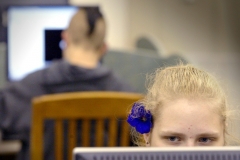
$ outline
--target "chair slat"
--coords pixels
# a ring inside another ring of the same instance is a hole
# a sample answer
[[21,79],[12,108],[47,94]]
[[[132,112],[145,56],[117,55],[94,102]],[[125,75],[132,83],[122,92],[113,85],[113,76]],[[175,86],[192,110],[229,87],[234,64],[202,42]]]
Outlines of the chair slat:
[[69,130],[68,135],[68,159],[71,160],[72,158],[72,152],[74,147],[76,147],[76,142],[77,142],[76,138],[77,128],[77,121],[74,119],[72,120],[67,121],[70,123],[68,123],[69,127],[68,132]]
[[90,120],[88,119],[84,119],[86,120],[82,120],[82,134],[81,132],[82,136],[81,138],[82,142],[82,146],[85,147],[89,147],[90,145]]
[[56,160],[62,160],[63,158],[63,121],[61,120],[55,120],[55,156]]
[[32,125],[31,132],[32,132],[31,137],[31,159],[38,160],[43,160],[44,154],[43,156],[44,151],[43,147],[44,133],[44,122],[42,110],[41,105],[38,105],[38,104],[34,107],[33,112],[33,119],[32,124],[36,124],[34,125]]
[[96,146],[98,147],[103,146],[104,138],[103,133],[104,135],[104,120],[102,119],[97,119],[96,122],[96,132],[95,130],[96,134]]
[[121,130],[121,135],[120,146],[129,146],[130,138],[130,133],[129,126],[126,121],[123,121],[121,127],[122,125]]
[[117,135],[117,119],[113,118],[115,119],[110,119],[109,126],[109,130],[108,145],[111,146],[116,146],[117,144],[116,145]]

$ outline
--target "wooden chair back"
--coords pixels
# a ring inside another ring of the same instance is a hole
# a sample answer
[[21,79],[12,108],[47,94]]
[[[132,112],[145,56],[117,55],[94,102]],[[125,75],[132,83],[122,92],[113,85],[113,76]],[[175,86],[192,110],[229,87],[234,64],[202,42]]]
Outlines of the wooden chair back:
[[[109,137],[107,146],[117,146],[116,142],[118,138],[121,138],[120,142],[120,146],[128,146],[130,141],[129,130],[128,124],[126,123],[127,113],[133,103],[143,98],[143,94],[120,92],[112,92],[102,91],[95,92],[91,91],[89,92],[80,92],[45,95],[34,98],[32,102],[33,108],[33,115],[31,131],[31,143],[30,152],[32,160],[43,160],[43,152],[44,120],[51,119],[55,122],[54,134],[55,140],[54,149],[56,160],[63,160],[62,150],[63,152],[63,122],[68,120],[68,130],[67,128],[68,136],[68,154],[68,160],[72,160],[72,151],[76,144],[77,137],[76,133],[77,127],[77,121],[81,120],[82,127],[81,134],[82,146],[86,147],[90,146],[90,133],[89,135],[92,120],[96,120],[95,128],[95,146],[103,146],[105,130],[104,127],[104,121],[108,118],[109,127],[107,136]],[[121,137],[118,137],[118,130],[119,128],[118,123],[120,119],[122,119],[121,128]]]

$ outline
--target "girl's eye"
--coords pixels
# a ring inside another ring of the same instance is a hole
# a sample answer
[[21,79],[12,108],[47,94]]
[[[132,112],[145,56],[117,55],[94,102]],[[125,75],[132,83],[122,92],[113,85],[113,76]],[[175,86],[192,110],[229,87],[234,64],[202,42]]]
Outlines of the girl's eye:
[[206,143],[208,143],[212,141],[212,139],[205,137],[201,137],[203,138],[199,138],[199,142]]
[[175,136],[171,136],[167,137],[168,140],[172,142],[176,142],[180,141],[180,138]]

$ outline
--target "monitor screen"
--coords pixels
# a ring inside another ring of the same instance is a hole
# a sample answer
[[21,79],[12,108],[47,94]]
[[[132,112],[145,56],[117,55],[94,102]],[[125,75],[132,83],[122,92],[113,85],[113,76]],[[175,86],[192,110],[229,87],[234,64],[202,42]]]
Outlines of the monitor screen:
[[198,160],[235,160],[240,159],[240,147],[170,147],[166,148],[160,147],[157,148],[153,147],[102,147],[104,148],[98,147],[78,147],[73,150],[73,160],[142,160]]
[[77,7],[73,6],[13,6],[8,8],[8,20],[7,25],[8,29],[7,36],[8,41],[7,44],[7,78],[11,81],[20,80],[28,74],[32,72],[43,68],[47,66],[52,60],[61,58],[62,54],[62,48],[64,44],[61,40],[61,32],[67,27],[71,17],[77,11]]

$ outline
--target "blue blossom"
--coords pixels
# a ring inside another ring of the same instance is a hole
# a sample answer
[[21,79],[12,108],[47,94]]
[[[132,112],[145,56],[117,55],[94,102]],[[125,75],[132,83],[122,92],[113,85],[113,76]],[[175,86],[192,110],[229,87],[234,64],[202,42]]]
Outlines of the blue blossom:
[[150,112],[150,111],[145,110],[145,107],[139,103],[134,103],[133,107],[132,108],[131,112],[128,116],[127,122],[133,127],[135,127],[136,131],[142,134],[147,133],[149,133],[151,128],[152,128],[152,116]]

